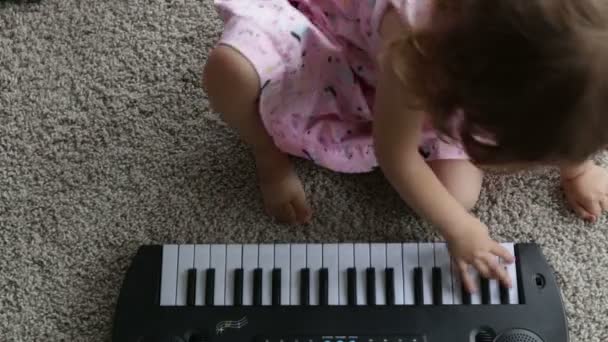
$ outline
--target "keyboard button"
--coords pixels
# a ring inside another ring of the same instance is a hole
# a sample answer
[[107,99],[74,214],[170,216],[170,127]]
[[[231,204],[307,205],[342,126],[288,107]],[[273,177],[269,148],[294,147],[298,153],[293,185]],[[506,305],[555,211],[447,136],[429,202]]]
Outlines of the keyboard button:
[[471,301],[471,305],[477,305],[482,304],[481,296],[482,290],[480,286],[481,282],[480,280],[480,276],[476,268],[472,266],[469,266],[468,270],[470,278],[473,282],[473,284],[477,284],[477,291],[470,293]]
[[[339,305],[351,305],[349,299],[350,292],[349,291],[349,269],[354,267],[354,245],[352,244],[342,243],[344,244],[339,244],[339,277],[338,281],[339,285]],[[356,292],[355,297],[356,299]]]
[[248,306],[253,305],[254,293],[254,272],[258,267],[258,258],[259,246],[252,244],[248,244],[243,246],[243,268],[244,272],[243,293],[243,305]]
[[[506,265],[508,273],[511,279],[512,283],[512,288],[508,289],[509,295],[509,304],[519,304],[518,278],[516,264],[515,262],[510,264]],[[513,243],[505,243],[501,244],[511,253],[511,255],[515,256],[515,251]]]
[[[452,290],[453,288],[452,294],[453,298],[452,303],[456,305],[461,305],[465,304],[463,296],[463,286],[458,268],[454,262],[451,272],[452,277]],[[453,263],[453,260],[450,256],[450,262]],[[470,295],[469,298],[470,301]]]
[[[489,280],[490,294],[490,304],[494,304],[495,305],[500,304],[500,288],[498,279],[491,279]],[[497,260],[498,262],[498,257]]]
[[414,269],[414,274],[413,278],[414,282],[414,304],[417,305],[423,305],[424,303],[424,296],[423,275],[423,271],[422,267],[417,267],[415,268]]
[[263,273],[262,292],[262,305],[267,306],[271,305],[272,299],[272,271],[274,268],[274,245],[268,244],[261,244],[259,251],[259,268],[261,268]]
[[386,291],[385,289],[386,297],[386,304],[389,305],[395,305],[395,286],[394,269],[392,268],[387,268],[385,271],[385,275]]
[[357,305],[367,305],[366,286],[367,288],[366,279],[366,271],[370,266],[370,249],[368,244],[355,244],[354,248],[355,250],[355,267],[357,271]]
[[196,302],[196,286],[197,270],[194,268],[192,268],[188,270],[187,289],[187,295],[186,304],[189,306],[194,306]]
[[290,268],[291,272],[290,279],[291,285],[290,294],[291,298],[290,303],[292,305],[303,305],[301,302],[301,291],[302,293],[301,285],[302,281],[301,276],[302,275],[301,270],[306,268],[306,245],[302,244],[292,244],[291,247],[291,263]]
[[261,306],[263,302],[263,269],[261,268],[255,268],[253,274],[253,305],[256,306]]
[[481,302],[483,304],[490,304],[490,283],[488,279],[482,276],[480,278]]
[[319,293],[319,305],[326,306],[328,305],[329,287],[329,283],[328,276],[329,278],[329,273],[327,268],[322,268],[319,272],[319,285],[318,289]]
[[455,288],[453,282],[452,271],[452,267],[451,260],[447,244],[445,243],[435,243],[435,266],[441,270],[441,284],[442,304],[450,305],[454,303],[454,297],[453,293]]
[[442,276],[441,269],[437,267],[433,267],[432,270],[432,298],[433,296],[432,303],[435,305],[442,305],[443,303],[442,284]]
[[367,301],[366,304],[369,305],[376,305],[376,282],[375,269],[371,267],[366,270],[366,297]]
[[196,287],[195,304],[197,306],[201,306],[205,304],[206,271],[210,266],[210,245],[196,245],[194,251],[194,267],[197,271]]
[[432,269],[435,265],[434,256],[434,243],[419,243],[419,264],[423,271],[423,304],[427,305],[431,305],[433,302],[432,293]]
[[281,305],[281,269],[274,268],[272,275],[272,304],[273,306],[277,306]]
[[194,245],[180,245],[178,248],[178,270],[177,287],[176,306],[184,306],[187,304],[188,284],[188,270],[194,267]]
[[357,304],[357,273],[356,268],[352,267],[347,270],[347,288],[348,286],[347,293],[348,291],[347,298],[347,305],[352,306],[358,305]]
[[415,270],[418,266],[418,243],[404,243],[403,246],[403,261],[404,293],[404,305],[415,305],[415,276]]
[[[371,267],[375,269],[377,273],[386,269],[386,244],[382,243],[373,243],[370,245],[371,263]],[[386,295],[385,290],[386,288],[385,277],[379,273],[375,275],[375,305],[386,305]]]
[[467,305],[471,305],[472,303],[472,295],[465,287],[463,283],[461,286],[461,292],[462,304]]
[[275,245],[275,268],[280,269],[281,273],[280,284],[281,282],[280,291],[280,297],[281,301],[280,305],[290,305],[290,290],[291,286],[290,279],[291,274],[290,263],[290,244],[282,244],[280,245]]
[[500,303],[503,304],[510,304],[509,289],[501,285],[500,288]]
[[339,305],[339,249],[337,244],[323,244],[323,267],[328,270],[328,297],[327,301],[328,305]]
[[299,304],[303,306],[307,306],[310,305],[310,269],[306,268],[305,268],[300,271],[300,297]]
[[205,295],[205,305],[208,306],[214,306],[215,304],[215,295],[216,293],[215,288],[216,280],[215,282],[216,274],[215,269],[210,268],[206,270],[206,274]]
[[237,306],[242,306],[243,304],[243,289],[244,273],[244,269],[241,268],[239,269],[234,270],[234,292],[233,296],[234,300],[234,305]]
[[322,245],[316,244],[307,245],[307,266],[310,270],[310,274],[309,272],[311,288],[315,290],[310,292],[310,305],[319,305],[319,291],[317,291],[319,282],[319,271],[323,266],[322,254],[323,252]]
[[[397,243],[388,243],[387,246],[387,268],[391,269],[393,276],[393,287],[394,305],[404,305],[404,293],[403,272],[403,268],[402,245]],[[387,289],[389,288],[389,284],[387,282]],[[388,299],[390,293],[386,295]]]
[[225,283],[226,287],[225,294],[225,305],[230,306],[235,304],[234,296],[235,290],[235,270],[242,268],[242,255],[243,247],[240,245],[234,245],[232,244],[227,246],[226,267],[225,274],[226,278]]
[[161,282],[160,305],[163,306],[173,306],[176,302],[178,267],[178,253],[179,247],[176,245],[163,245],[162,264]]
[[223,306],[225,298],[225,281],[226,259],[226,245],[217,244],[215,245],[211,245],[211,258],[210,267],[215,269],[215,286],[214,305],[219,306]]

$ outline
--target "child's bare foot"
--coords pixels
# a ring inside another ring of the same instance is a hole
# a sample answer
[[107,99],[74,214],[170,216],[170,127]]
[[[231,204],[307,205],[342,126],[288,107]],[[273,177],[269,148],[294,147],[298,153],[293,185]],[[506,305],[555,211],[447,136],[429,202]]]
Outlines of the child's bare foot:
[[277,151],[267,151],[264,153],[255,153],[256,164],[259,183],[263,198],[265,210],[267,214],[275,218],[281,223],[294,224],[302,224],[310,222],[312,211],[306,200],[306,196],[301,181],[293,169],[292,165],[287,156]]

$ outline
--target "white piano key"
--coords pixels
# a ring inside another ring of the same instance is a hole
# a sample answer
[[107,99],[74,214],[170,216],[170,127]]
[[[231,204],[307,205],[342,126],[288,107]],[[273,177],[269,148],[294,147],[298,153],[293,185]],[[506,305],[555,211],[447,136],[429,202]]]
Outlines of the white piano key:
[[394,297],[395,301],[395,305],[404,305],[404,289],[403,266],[402,248],[401,244],[395,243],[388,243],[387,246],[387,268],[392,268],[394,273],[394,288],[395,292]]
[[471,304],[473,305],[477,305],[481,304],[482,300],[481,299],[481,293],[480,276],[476,268],[472,266],[468,266],[468,271],[470,278],[476,286],[476,291],[472,293],[471,294]]
[[382,243],[372,243],[370,247],[371,267],[375,269],[375,273],[376,305],[386,305],[386,287],[385,274],[384,274],[386,267],[386,244]]
[[205,292],[206,276],[206,272],[210,265],[210,245],[196,245],[194,251],[194,267],[197,271],[196,288],[196,292],[195,305],[200,306],[204,304]]
[[404,289],[404,305],[415,305],[414,296],[414,269],[419,266],[418,249],[418,243],[403,243],[403,267]]
[[319,305],[319,271],[322,267],[322,254],[323,252],[322,245],[318,244],[308,244],[307,247],[307,266],[310,270],[310,305]]
[[214,301],[214,306],[223,306],[225,297],[225,281],[226,259],[226,245],[222,244],[212,244],[211,247],[211,253],[210,268],[213,268],[215,270]]
[[305,244],[291,244],[291,274],[290,278],[291,286],[290,293],[291,297],[290,302],[291,305],[300,305],[300,275],[301,270],[307,267],[307,259],[306,255],[307,253],[307,249]]
[[252,244],[247,244],[243,246],[243,267],[244,271],[243,282],[243,305],[248,306],[253,305],[253,293],[254,275],[254,271],[258,266],[258,256],[259,246]]
[[[510,275],[512,286],[509,290],[509,304],[519,304],[519,292],[518,287],[516,263],[515,262],[510,264],[506,265],[508,274]],[[514,243],[505,243],[501,244],[511,253],[511,255],[515,256],[515,252]]]
[[[500,292],[499,281],[496,279],[490,279],[489,283],[490,289],[490,304],[500,304]],[[499,259],[497,256],[496,259],[499,263]]]
[[348,305],[348,280],[347,273],[348,269],[354,267],[354,245],[350,243],[343,243],[338,246],[339,252],[339,305]]
[[458,305],[462,305],[463,303],[462,290],[463,292],[463,285],[458,267],[454,262],[454,259],[450,257],[452,264],[452,278],[453,284],[452,286],[453,304]]
[[290,264],[291,261],[290,256],[290,244],[281,244],[275,246],[275,268],[281,269],[281,305],[290,305],[290,277],[291,273]]
[[235,270],[242,268],[242,252],[243,248],[241,245],[231,244],[227,246],[226,267],[225,284],[226,288],[225,295],[225,305],[229,306],[233,306],[235,303],[234,299],[235,279]]
[[274,268],[274,245],[270,244],[261,244],[259,251],[259,267],[262,268],[262,305],[267,306],[272,304],[272,272]]
[[177,287],[176,306],[185,306],[187,302],[188,280],[188,271],[194,267],[194,245],[180,245],[178,253],[178,270]]
[[436,267],[439,267],[441,270],[442,286],[442,303],[448,305],[453,303],[453,285],[451,264],[451,260],[447,244],[445,243],[435,243],[435,257]]
[[419,263],[423,270],[423,305],[433,305],[432,296],[432,269],[434,265],[434,243],[419,243]]
[[369,244],[358,243],[354,245],[355,257],[355,264],[357,275],[357,305],[367,305],[366,288],[366,270],[370,267],[371,263],[370,254],[370,249]]
[[323,244],[323,267],[328,269],[328,282],[329,288],[328,301],[328,305],[339,305],[339,265],[338,244]]
[[178,257],[179,247],[176,245],[164,245],[163,248],[162,259],[162,263],[160,303],[161,306],[172,306],[176,304],[177,286],[178,262]]

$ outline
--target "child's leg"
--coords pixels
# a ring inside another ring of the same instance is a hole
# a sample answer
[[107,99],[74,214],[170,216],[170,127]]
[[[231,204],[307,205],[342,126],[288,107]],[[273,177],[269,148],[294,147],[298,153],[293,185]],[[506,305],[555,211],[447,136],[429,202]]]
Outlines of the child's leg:
[[278,150],[263,125],[259,115],[256,102],[260,91],[260,81],[256,71],[249,61],[240,53],[231,47],[220,45],[211,53],[203,72],[203,86],[208,95],[212,107],[221,114],[223,120],[231,127],[237,131],[243,141],[251,146],[255,159],[259,183],[267,213],[285,223],[305,223],[310,219],[311,211],[306,202],[305,194],[301,183],[294,171],[287,155]]
[[467,210],[471,210],[475,205],[478,200],[481,189],[483,177],[483,172],[470,162],[466,160],[435,160],[429,162],[429,165],[446,188]]

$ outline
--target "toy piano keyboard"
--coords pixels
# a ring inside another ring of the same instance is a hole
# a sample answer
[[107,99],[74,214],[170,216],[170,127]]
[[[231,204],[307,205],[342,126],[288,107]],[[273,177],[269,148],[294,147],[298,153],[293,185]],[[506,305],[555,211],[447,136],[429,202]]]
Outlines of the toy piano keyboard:
[[541,249],[535,244],[504,244],[516,257],[516,264],[504,265],[514,281],[513,288],[503,288],[497,281],[484,279],[473,273],[479,284],[479,291],[470,294],[462,289],[461,281],[451,266],[451,259],[445,243],[342,243],[338,244],[250,244],[158,245],[142,246],[135,256],[124,280],[114,318],[113,341],[118,342],[259,342],[565,342],[569,341],[567,323],[560,291]]

